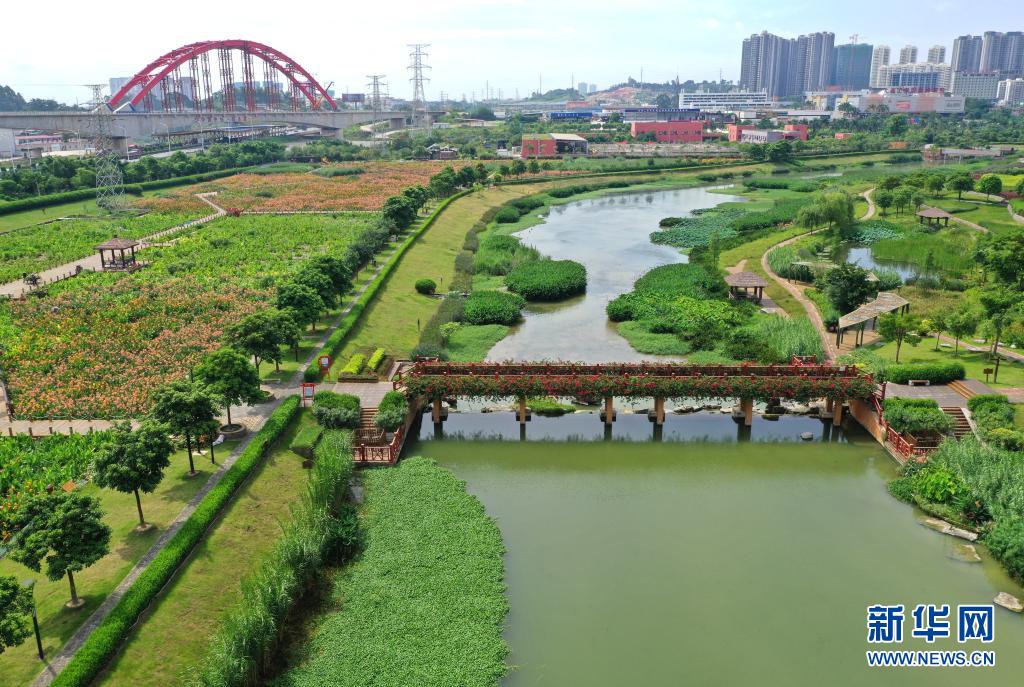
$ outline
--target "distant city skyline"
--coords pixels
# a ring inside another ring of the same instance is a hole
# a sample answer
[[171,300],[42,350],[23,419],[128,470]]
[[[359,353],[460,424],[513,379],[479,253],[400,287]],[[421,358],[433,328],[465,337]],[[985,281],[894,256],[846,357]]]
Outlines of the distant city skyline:
[[135,4],[120,0],[105,2],[102,11],[83,13],[79,5],[59,0],[47,12],[58,20],[35,25],[32,30],[8,32],[0,48],[0,84],[9,85],[27,98],[52,98],[71,103],[89,100],[88,83],[107,83],[112,78],[129,76],[159,55],[190,42],[221,38],[245,38],[267,43],[293,57],[324,83],[333,82],[335,92],[365,92],[366,73],[386,74],[392,96],[410,97],[407,43],[430,43],[428,99],[482,96],[488,85],[493,95],[525,97],[537,89],[568,88],[576,75],[601,89],[629,78],[661,83],[678,76],[683,80],[740,80],[740,43],[751,35],[766,31],[787,38],[830,32],[839,46],[857,34],[859,43],[891,46],[894,54],[907,44],[925,51],[942,45],[947,56],[957,54],[952,45],[958,36],[1024,29],[1024,11],[1011,16],[1005,3],[978,1],[968,8],[954,2],[934,2],[925,13],[916,6],[870,0],[844,6],[799,2],[768,6],[748,1],[728,1],[675,8],[646,0],[623,5],[601,6],[579,0],[548,3],[532,0],[450,0],[429,5],[407,0],[392,1],[383,17],[378,6],[313,2],[303,5],[302,17],[316,16],[319,21],[289,20],[276,13],[240,12],[234,7],[183,0],[156,22],[146,21]]

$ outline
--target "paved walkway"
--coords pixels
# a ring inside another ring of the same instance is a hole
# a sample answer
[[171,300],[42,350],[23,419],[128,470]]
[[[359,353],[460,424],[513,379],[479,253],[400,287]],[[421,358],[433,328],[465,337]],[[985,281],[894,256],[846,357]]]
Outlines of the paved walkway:
[[[37,273],[41,280],[40,285],[50,284],[73,276],[81,271],[102,271],[102,265],[98,254],[92,254],[83,258],[47,269]],[[214,192],[196,195],[199,199],[214,209],[214,213],[207,216],[165,229],[140,239],[140,249],[156,242],[161,238],[183,230],[204,224],[225,214],[225,210],[214,203],[208,197],[216,194]],[[0,285],[0,297],[20,298],[32,288],[21,279]]]
[[873,218],[876,212],[876,207],[871,195],[876,188],[872,187],[861,194],[868,204],[868,208],[864,215],[859,219],[862,221]]
[[1007,209],[1012,219],[1017,223],[1024,224],[1024,216],[1019,215],[1015,213],[1012,204],[1008,202]]

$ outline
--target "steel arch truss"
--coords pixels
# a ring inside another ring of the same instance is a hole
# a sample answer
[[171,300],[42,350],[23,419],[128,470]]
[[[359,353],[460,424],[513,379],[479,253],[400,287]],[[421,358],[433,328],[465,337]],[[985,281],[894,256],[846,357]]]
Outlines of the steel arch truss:
[[[159,88],[166,88],[166,84],[177,85],[177,97],[180,98],[180,69],[184,64],[195,78],[195,60],[201,56],[204,68],[208,63],[207,52],[222,51],[237,50],[243,52],[243,73],[247,82],[244,86],[245,103],[250,112],[255,110],[252,58],[258,56],[265,64],[264,75],[279,72],[289,80],[294,97],[291,104],[296,107],[303,96],[315,110],[326,104],[331,110],[338,110],[337,105],[321,84],[316,81],[308,71],[285,54],[267,45],[252,41],[230,39],[226,40],[197,42],[176,49],[156,59],[141,70],[110,98],[109,107],[116,110],[129,106],[134,108],[141,102],[150,101],[152,90]],[[212,94],[209,90],[208,67],[204,79],[207,90],[205,104],[207,109],[212,109]],[[221,88],[233,94],[233,87],[222,83]],[[200,84],[193,80],[193,89],[199,89]],[[197,91],[193,90],[193,100],[198,102]],[[270,103],[275,102],[276,98],[271,97]]]

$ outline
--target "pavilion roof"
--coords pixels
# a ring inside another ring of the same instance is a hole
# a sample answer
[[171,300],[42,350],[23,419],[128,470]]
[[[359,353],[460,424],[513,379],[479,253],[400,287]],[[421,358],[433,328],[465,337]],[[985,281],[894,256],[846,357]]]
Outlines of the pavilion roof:
[[96,250],[125,250],[139,245],[139,241],[131,239],[116,236],[96,246]]
[[748,288],[767,287],[767,281],[761,276],[749,271],[743,271],[732,274],[725,275],[725,280],[728,285],[732,287]]
[[938,208],[930,207],[924,207],[917,211],[916,215],[919,217],[931,219],[939,219],[952,218],[951,214]]
[[874,300],[859,307],[850,313],[840,317],[838,325],[840,330],[848,328],[869,321],[882,314],[892,312],[908,304],[907,300],[892,292],[880,292]]

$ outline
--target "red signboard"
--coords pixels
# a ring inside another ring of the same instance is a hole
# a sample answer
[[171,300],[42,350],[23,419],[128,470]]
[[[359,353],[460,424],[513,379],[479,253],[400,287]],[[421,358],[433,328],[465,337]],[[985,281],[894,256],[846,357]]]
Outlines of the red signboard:
[[315,383],[305,383],[301,383],[301,393],[300,397],[304,407],[308,401],[311,403],[314,397],[315,391]]
[[321,355],[318,360],[320,369],[324,374],[328,371],[331,366],[331,360],[330,356],[326,355]]

